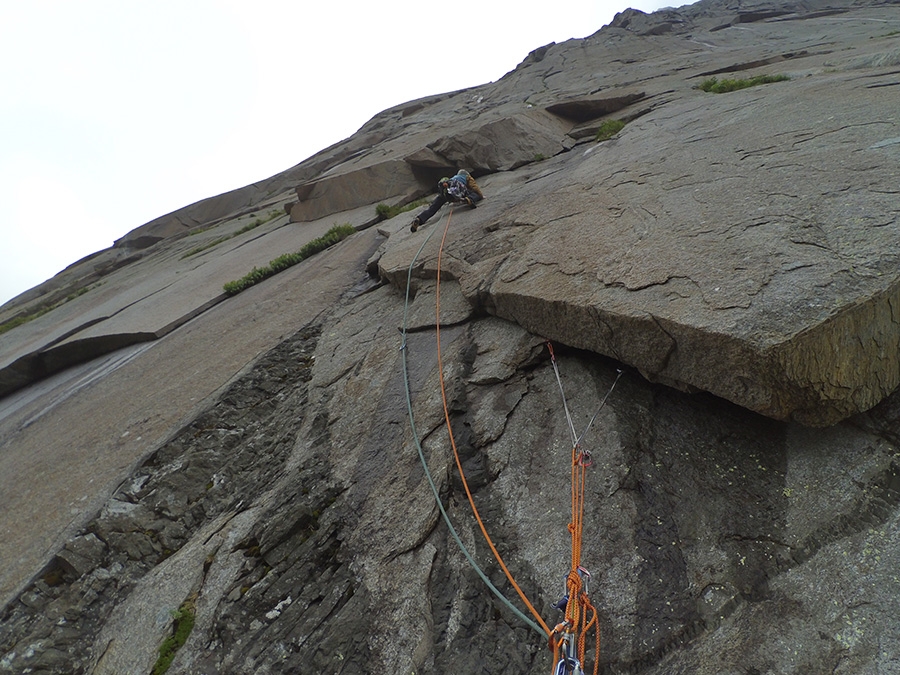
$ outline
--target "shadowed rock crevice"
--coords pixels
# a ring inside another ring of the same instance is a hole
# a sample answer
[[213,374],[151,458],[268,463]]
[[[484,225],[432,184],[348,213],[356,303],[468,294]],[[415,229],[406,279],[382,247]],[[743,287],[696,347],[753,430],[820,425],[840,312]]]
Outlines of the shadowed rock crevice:
[[614,97],[607,95],[601,98],[579,99],[560,102],[547,106],[547,111],[580,124],[617,112],[636,102],[641,101],[645,96],[643,92],[622,94]]
[[[746,600],[759,597],[768,571],[774,568],[771,553],[785,548],[772,545],[784,528],[783,468],[779,469],[783,432],[777,424],[756,421],[745,431],[737,431],[742,412],[693,397],[683,400],[657,387],[643,405],[625,411],[619,399],[612,402],[618,416],[631,417],[635,436],[624,441],[632,449],[627,477],[621,488],[635,501],[635,553],[644,561],[636,583],[635,630],[631,632],[633,642],[620,659],[605,664],[603,672],[644,672],[662,662],[669,654],[702,636]],[[697,428],[689,429],[681,421],[702,411],[708,427],[696,437]],[[756,499],[735,501],[714,495],[723,485],[734,495],[754,495]],[[727,560],[733,575],[725,586],[721,582],[722,563]],[[681,405],[698,406],[690,415]],[[633,386],[626,380],[622,388]],[[753,503],[750,514],[744,510]]]
[[737,63],[724,67],[700,73],[692,77],[707,77],[724,73],[737,72],[754,69],[795,58],[801,58],[807,56],[808,52],[804,50],[797,53],[790,52],[762,59],[741,63]]
[[776,573],[782,573],[813,558],[821,549],[833,543],[883,525],[895,517],[900,509],[900,466],[893,462],[889,466],[873,478],[869,483],[862,487],[861,494],[847,511],[839,514],[824,526],[811,533],[802,541],[787,552],[788,559],[779,561]]

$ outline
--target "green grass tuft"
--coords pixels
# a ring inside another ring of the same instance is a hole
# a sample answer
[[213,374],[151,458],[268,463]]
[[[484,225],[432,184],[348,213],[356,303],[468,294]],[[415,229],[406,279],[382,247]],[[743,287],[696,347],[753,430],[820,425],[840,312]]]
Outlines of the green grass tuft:
[[[181,256],[181,260],[187,258],[214,247],[219,244],[252,230],[282,215],[277,209],[270,211],[266,216],[257,218],[250,223],[244,226],[231,235],[223,236],[205,244],[196,247],[188,251]],[[202,228],[191,234],[195,234],[211,228]]]
[[725,79],[720,81],[714,77],[705,80],[697,87],[705,92],[714,93],[725,93],[759,85],[782,81],[791,80],[787,75],[762,75],[756,77],[745,79]]
[[412,210],[425,204],[429,201],[427,198],[423,198],[401,206],[390,206],[384,203],[379,203],[376,207],[376,213],[381,220],[387,220],[405,212]]
[[615,119],[609,119],[602,122],[596,135],[596,140],[600,142],[608,140],[622,130],[626,124],[626,121]]
[[324,235],[307,243],[297,252],[283,255],[276,258],[263,268],[254,268],[240,279],[225,283],[223,289],[227,295],[232,296],[286,269],[299,263],[317,253],[330,247],[356,232],[355,228],[349,224],[334,226]]
[[174,621],[173,634],[166,638],[158,650],[159,655],[150,675],[162,675],[167,672],[177,652],[186,642],[194,626],[196,613],[193,600],[187,600],[172,614]]

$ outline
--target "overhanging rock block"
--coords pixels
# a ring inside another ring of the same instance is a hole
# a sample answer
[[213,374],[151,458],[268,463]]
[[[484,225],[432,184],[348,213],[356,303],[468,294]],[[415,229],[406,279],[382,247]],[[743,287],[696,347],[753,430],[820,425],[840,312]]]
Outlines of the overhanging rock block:
[[577,123],[584,123],[621,110],[645,97],[644,92],[623,92],[617,95],[609,95],[579,98],[573,98],[547,106],[546,110],[553,114],[573,121]]
[[326,176],[297,187],[297,195],[300,201],[291,208],[291,222],[305,222],[314,220],[369,204],[377,203],[392,196],[403,194],[414,195],[422,189],[410,165],[405,161],[398,159],[390,159],[385,161],[353,169],[346,172]]
[[[828,426],[875,405],[900,385],[900,231],[897,226],[895,131],[888,122],[897,107],[886,86],[860,86],[858,76],[851,75],[790,81],[721,96],[697,93],[653,110],[627,125],[614,142],[598,144],[549,159],[522,183],[483,180],[488,197],[477,210],[455,217],[446,244],[442,274],[459,279],[463,292],[477,308],[521,325],[531,333],[623,361],[656,382],[709,392],[764,415],[812,426]],[[401,237],[395,246],[388,245],[378,271],[393,283],[403,277],[415,246]],[[417,275],[435,274],[431,247],[426,247]]]
[[[699,328],[646,314],[609,310],[612,302],[599,298],[595,304],[531,295],[515,283],[495,282],[490,292],[492,314],[516,322],[535,334],[572,346],[612,357],[636,368],[648,379],[683,388],[704,390],[772,418],[795,421],[808,426],[828,426],[877,404],[900,384],[900,330],[893,318],[900,303],[900,289],[895,288],[870,302],[843,313],[777,344],[755,344],[731,335],[705,331]],[[562,288],[561,296],[572,289]]]
[[571,146],[565,136],[573,125],[568,121],[542,110],[532,110],[528,112],[501,118],[474,129],[443,137],[428,146],[435,154],[446,159],[450,165],[468,169],[476,173],[483,173],[511,170],[539,159],[556,155]]

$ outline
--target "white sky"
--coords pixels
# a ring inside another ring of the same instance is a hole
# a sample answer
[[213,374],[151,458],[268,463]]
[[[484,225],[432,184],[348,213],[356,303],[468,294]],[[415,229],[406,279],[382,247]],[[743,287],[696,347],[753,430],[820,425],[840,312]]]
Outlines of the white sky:
[[530,51],[548,43],[589,36],[628,6],[649,12],[674,3],[657,0],[605,0],[534,3],[488,0],[463,3],[265,0],[0,0],[0,304],[43,281],[78,259],[109,246],[135,227],[193,202],[272,176],[355,132],[377,112],[412,99],[495,81],[514,68]]

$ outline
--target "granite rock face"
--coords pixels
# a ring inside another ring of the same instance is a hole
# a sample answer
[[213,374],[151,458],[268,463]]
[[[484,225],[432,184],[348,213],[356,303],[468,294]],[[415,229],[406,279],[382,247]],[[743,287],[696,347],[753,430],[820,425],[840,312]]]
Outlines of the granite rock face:
[[[534,50],[519,67],[495,83],[397,106],[376,116],[352,138],[267,181],[208,200],[145,225],[116,243],[115,251],[142,251],[156,242],[254,210],[263,191],[296,222],[318,221],[378,203],[403,204],[431,193],[436,178],[463,166],[485,181],[491,202],[456,226],[448,251],[466,265],[461,280],[471,303],[537,334],[614,358],[639,369],[648,379],[710,392],[773,418],[822,427],[872,407],[899,385],[896,255],[898,136],[893,94],[900,54],[891,30],[892,4],[867,7],[821,3],[729,7],[700,3],[648,16],[630,9],[594,36]],[[161,337],[162,330],[114,332],[102,326],[107,342],[71,336],[63,344],[31,345],[22,359],[0,364],[0,392],[11,391],[44,374],[117,347]],[[697,88],[704,78],[777,74],[791,79],[717,96]],[[393,281],[403,274],[409,250],[396,236],[380,265],[380,276]],[[628,124],[608,142],[594,143],[597,129],[614,119]],[[284,204],[288,184],[296,201]]]
[[[414,447],[400,361],[406,351],[415,428],[447,512],[468,548],[506,596],[515,599],[473,521],[452,462],[438,388],[434,326],[409,334],[403,352],[395,323],[404,311],[402,298],[384,286],[343,304],[320,326],[307,326],[272,350],[185,428],[143,461],[82,530],[4,611],[2,625],[6,672],[150,672],[161,640],[171,631],[171,612],[190,600],[197,609],[196,625],[169,672],[206,673],[335,671],[351,673],[416,672],[547,672],[550,656],[544,642],[491,596],[455,545],[439,515]],[[592,595],[601,615],[604,672],[726,672],[740,664],[761,672],[823,672],[839,665],[847,672],[892,668],[900,594],[895,578],[900,487],[895,396],[853,424],[820,431],[770,420],[707,395],[686,395],[627,371],[585,442],[595,461],[589,477],[584,563],[593,574]],[[477,507],[524,590],[551,623],[568,561],[568,433],[555,378],[541,340],[508,322],[485,316],[440,331],[455,436]],[[616,378],[616,364],[585,352],[556,350],[574,421],[582,429]]]
[[[637,366],[650,379],[680,383],[711,392],[766,415],[813,425],[827,425],[877,403],[898,384],[897,277],[892,273],[898,249],[895,153],[874,147],[891,128],[892,97],[838,81],[821,83],[835,99],[856,100],[857,106],[816,102],[825,90],[807,80],[765,90],[716,97],[711,101],[670,104],[666,114],[696,130],[686,143],[665,117],[651,113],[627,126],[615,140],[551,160],[525,182],[495,195],[500,204],[457,218],[448,249],[471,302],[539,334]],[[402,277],[406,247],[382,261],[382,272],[390,278]],[[811,112],[831,118],[820,133],[831,140],[818,142],[810,125],[825,121]],[[778,127],[780,139],[771,139],[769,130]],[[854,176],[868,184],[851,188]]]
[[[900,7],[895,3],[711,2],[648,14],[629,9],[590,38],[540,47],[497,83],[411,102],[382,112],[351,137],[276,177],[163,216],[0,309],[0,320],[36,314],[0,338],[0,673],[150,673],[180,618],[194,616],[193,628],[174,655],[169,673],[546,673],[552,665],[546,639],[490,592],[472,563],[525,614],[468,508],[449,429],[480,516],[519,585],[551,627],[569,566],[571,425],[590,452],[582,559],[601,628],[601,673],[846,673],[899,671],[900,437],[898,282]],[[475,210],[448,208],[411,234],[412,211],[379,223],[376,204],[401,205],[431,193],[436,178],[461,166],[475,174],[487,197]],[[357,234],[233,298],[224,296],[221,284],[319,237],[337,221],[353,224]],[[785,74],[791,79],[717,95],[695,88],[703,79]],[[596,134],[610,118],[626,124],[600,143]],[[558,359],[559,381],[549,360],[548,339]]]
[[[900,61],[893,42],[859,35],[867,55],[811,52],[811,35],[798,39],[798,17],[794,20],[770,21],[747,31],[757,40],[795,50],[771,60],[756,52],[753,73],[785,73],[793,79],[722,95],[709,94],[694,88],[721,57],[710,36],[681,24],[665,41],[672,47],[663,57],[641,61],[642,70],[656,65],[659,75],[640,80],[644,94],[630,109],[637,116],[609,142],[584,144],[532,167],[523,181],[496,186],[488,180],[491,204],[455,220],[447,249],[468,297],[477,306],[533,332],[631,364],[652,380],[708,391],[770,417],[826,426],[878,403],[900,383],[897,274],[898,150],[895,104],[896,68],[874,69],[861,64]],[[546,66],[540,83],[568,87],[577,77],[561,79],[573,51],[551,46],[541,61],[508,76],[521,91],[525,72]],[[625,37],[602,32],[578,45],[584,63],[608,62]],[[404,275],[410,245],[400,243],[381,260],[381,274],[394,281]],[[545,107],[572,120],[605,113],[581,99]],[[453,157],[458,163],[478,166],[478,147],[469,138],[459,144],[473,151]],[[544,103],[549,94],[532,83],[528,100]],[[616,77],[601,78],[597,87],[616,87]],[[837,25],[823,17],[822,29]]]

